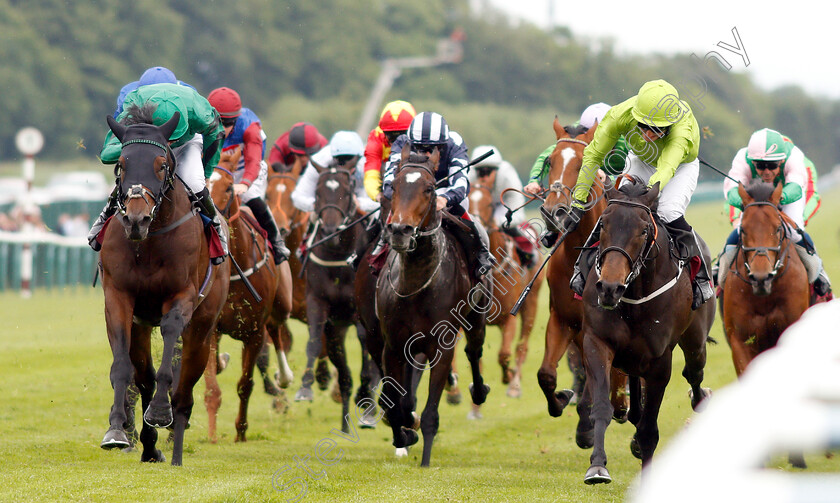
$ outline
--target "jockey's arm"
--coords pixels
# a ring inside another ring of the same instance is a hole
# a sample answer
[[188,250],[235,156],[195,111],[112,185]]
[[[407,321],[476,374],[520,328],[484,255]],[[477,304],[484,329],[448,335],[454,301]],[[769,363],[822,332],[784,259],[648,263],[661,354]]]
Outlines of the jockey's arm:
[[243,140],[244,172],[240,183],[250,186],[258,178],[261,166],[263,142],[264,133],[259,122],[254,122],[243,132]]
[[359,209],[364,213],[368,213],[379,208],[379,203],[369,197],[366,187],[362,184],[360,184],[357,177],[357,182],[355,185],[354,191],[357,201]]
[[658,182],[661,191],[673,177],[677,169],[683,161],[690,148],[688,139],[681,135],[677,125],[673,126],[667,137],[664,145],[656,162],[656,172],[649,178],[647,186],[651,187]]
[[297,184],[291,196],[294,206],[302,211],[309,212],[314,211],[315,198],[315,194],[318,178],[317,171],[309,162],[298,180]]
[[377,129],[373,129],[369,135],[364,153],[364,173],[363,182],[366,193],[370,199],[375,201],[381,190],[382,179],[380,171],[382,167],[384,146],[382,142],[382,138],[377,134]]
[[796,201],[803,197],[805,193],[805,188],[808,182],[808,175],[804,153],[798,147],[794,147],[785,163],[784,170],[784,177],[785,183],[780,204],[785,205]]
[[621,130],[617,121],[612,118],[612,108],[606,115],[595,131],[594,139],[585,147],[583,161],[573,193],[573,206],[583,209],[591,188],[594,183],[604,159],[609,152],[613,149],[619,138],[626,132]]
[[543,176],[545,171],[548,166],[547,160],[555,148],[556,144],[552,144],[545,149],[536,159],[529,173],[529,185],[532,183],[539,183]]

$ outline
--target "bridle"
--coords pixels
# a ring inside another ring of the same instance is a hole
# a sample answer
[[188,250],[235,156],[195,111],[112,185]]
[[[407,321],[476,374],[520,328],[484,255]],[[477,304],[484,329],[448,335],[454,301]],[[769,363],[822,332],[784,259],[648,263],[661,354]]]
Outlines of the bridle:
[[[555,204],[551,209],[547,209],[544,204],[540,206],[540,212],[546,222],[551,221],[557,221],[560,212],[567,214],[571,211],[571,205],[573,197],[574,187],[569,187],[563,184],[562,180],[558,179],[550,184],[546,192],[550,194],[555,194],[562,200]],[[573,143],[588,146],[589,142],[575,138],[564,137],[557,140],[556,145],[563,143]]]
[[[410,243],[407,251],[410,252],[417,248],[417,238],[429,236],[436,234],[441,227],[442,219],[439,215],[436,215],[435,222],[431,228],[422,229],[423,221],[425,223],[436,207],[436,195],[430,198],[429,205],[421,220],[419,225],[415,228],[409,240]],[[411,163],[407,163],[400,166],[396,176],[402,176],[404,170],[413,168],[422,170],[429,174],[434,181],[435,177],[430,167],[422,164]]]
[[[151,196],[153,203],[151,205],[150,216],[153,221],[159,210],[161,201],[167,192],[174,187],[174,157],[169,146],[150,139],[138,138],[122,142],[123,150],[127,145],[136,144],[148,144],[159,148],[163,150],[165,159],[163,167],[165,174],[163,182],[157,194],[152,193],[142,184],[134,184],[130,186],[127,192],[123,193],[122,184],[117,182],[118,192],[118,196],[116,199],[117,210],[125,217],[127,209],[124,201],[140,198],[144,200],[148,206],[149,202],[146,196]],[[120,171],[125,169],[118,163],[115,169],[115,175],[119,181]]]
[[316,224],[319,228],[323,227],[323,221],[322,216],[323,212],[329,209],[335,210],[341,214],[342,218],[341,222],[338,226],[337,230],[343,230],[347,225],[356,211],[356,206],[353,197],[355,182],[355,173],[350,170],[331,166],[319,172],[319,179],[326,174],[342,174],[347,176],[349,189],[349,207],[345,209],[335,204],[324,204],[319,206],[316,210],[317,219]]
[[[219,211],[229,220],[233,219],[229,214],[229,212],[235,197],[233,189],[233,183],[226,188],[225,193],[229,196],[226,203],[224,208]],[[230,175],[233,180],[234,178],[233,173],[227,169],[220,166],[215,166],[214,169],[217,170],[222,171]]]
[[[748,279],[751,273],[751,268],[750,264],[758,257],[763,256],[770,260],[770,252],[776,253],[776,260],[772,269],[768,274],[771,280],[781,276],[786,270],[785,266],[787,262],[787,258],[792,241],[787,227],[777,206],[771,202],[765,201],[755,201],[744,206],[743,212],[746,212],[747,208],[754,206],[769,206],[773,208],[780,217],[780,224],[779,241],[777,246],[769,247],[747,247],[743,245],[743,227],[739,233],[739,248],[744,251],[744,264],[747,275],[747,278],[742,277],[736,267],[735,272],[737,276],[746,282],[752,284],[753,282]],[[782,251],[782,244],[787,238],[787,244]],[[750,259],[747,255],[750,251],[754,253]]]
[[634,259],[627,251],[620,247],[616,246],[611,246],[598,250],[596,257],[595,265],[597,274],[600,276],[601,270],[605,255],[609,252],[613,251],[618,252],[624,256],[630,264],[630,270],[622,285],[626,288],[639,275],[646,261],[650,259],[650,255],[654,248],[658,248],[657,241],[659,228],[655,221],[652,213],[649,207],[643,204],[632,201],[622,200],[613,200],[608,204],[618,204],[643,209],[647,214],[650,220],[650,224],[644,229],[645,239],[645,244],[638,256]]

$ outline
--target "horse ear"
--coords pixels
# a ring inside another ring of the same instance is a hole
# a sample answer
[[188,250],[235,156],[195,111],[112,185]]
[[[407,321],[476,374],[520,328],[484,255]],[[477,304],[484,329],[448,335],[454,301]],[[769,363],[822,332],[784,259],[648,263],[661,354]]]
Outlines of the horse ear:
[[770,202],[772,202],[775,206],[779,206],[782,197],[783,187],[783,183],[777,183],[775,188],[770,198]]
[[596,120],[592,127],[588,129],[584,136],[584,141],[588,142],[586,143],[591,143],[594,138],[594,136],[596,129],[598,125],[598,121]]
[[400,162],[397,167],[397,171],[405,164],[408,162],[411,150],[411,145],[408,143],[404,144],[400,153],[401,154],[401,158]]
[[165,137],[168,140],[178,125],[180,120],[181,114],[176,111],[170,119],[159,128],[161,132]]
[[325,168],[321,166],[310,158],[309,164],[315,169],[318,174],[321,174],[324,170]]
[[660,182],[657,181],[648,191],[645,196],[646,200],[645,202],[652,212],[655,212],[658,206],[658,199],[660,192]]
[[108,115],[106,118],[107,124],[108,122],[109,127],[121,143],[126,129],[126,127],[115,120],[112,116]]
[[568,137],[568,135],[562,125],[561,125],[557,116],[555,116],[553,123],[553,128],[555,132],[557,140],[564,137]]
[[605,190],[605,194],[607,201],[609,201],[618,197],[620,193],[617,187],[618,183],[616,183],[616,186],[610,185],[608,187],[606,191]]
[[738,192],[744,206],[753,202],[754,202],[754,198],[749,195],[744,185],[739,183],[738,188]]
[[439,164],[440,156],[440,152],[438,148],[439,147],[434,147],[429,159],[433,169],[433,171],[436,171]]

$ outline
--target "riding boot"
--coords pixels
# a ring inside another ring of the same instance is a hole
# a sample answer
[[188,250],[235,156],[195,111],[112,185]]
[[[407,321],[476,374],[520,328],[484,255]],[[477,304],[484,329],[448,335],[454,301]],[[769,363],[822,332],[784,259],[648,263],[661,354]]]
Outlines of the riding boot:
[[[515,249],[522,265],[527,268],[532,268],[535,264],[536,254],[532,236],[530,236],[528,232],[518,226],[512,226],[510,227],[501,227],[506,234],[514,238],[515,244]],[[523,240],[530,247],[532,251],[525,250],[522,244]]]
[[116,204],[117,190],[116,186],[108,198],[108,199],[102,211],[93,224],[87,236],[87,239],[90,247],[95,251],[100,251],[101,245],[96,239],[104,226],[106,221],[116,212]]
[[541,238],[540,242],[544,247],[549,248],[553,247],[557,240],[560,233],[550,231],[546,231]]
[[711,270],[712,277],[716,287],[722,287],[730,267],[738,252],[738,245],[726,244],[723,251],[721,252]]
[[461,222],[467,226],[468,230],[454,233],[464,249],[469,264],[470,270],[478,280],[491,271],[496,262],[482,239],[475,222],[469,220],[461,219]]
[[[692,310],[696,310],[707,301],[715,297],[715,293],[712,285],[710,269],[702,253],[699,238],[688,223],[685,220],[684,216],[664,225],[675,240],[679,255],[686,260],[697,256],[700,260],[700,268],[692,283],[693,296],[692,305]],[[686,255],[682,255],[682,250],[686,250]]]
[[259,197],[254,197],[245,203],[250,208],[261,227],[266,231],[268,238],[272,245],[275,264],[279,264],[289,259],[290,253],[289,249],[287,248],[274,218],[265,201]]
[[211,220],[211,223],[219,238],[222,248],[223,256],[211,258],[211,262],[215,265],[221,264],[229,253],[229,249],[226,234],[223,232],[221,220],[209,191],[206,187],[195,194],[197,206],[202,213]]
[[[577,295],[582,297],[585,286],[585,282],[592,265],[590,262],[590,255],[589,251],[595,243],[597,243],[600,239],[601,222],[600,218],[582,247],[584,248],[578,256],[575,263],[570,283],[570,289]],[[585,275],[582,267],[585,266]]]
[[831,294],[831,287],[829,279],[823,267],[823,262],[817,253],[812,240],[803,231],[803,238],[797,243],[794,246],[800,258],[805,266],[809,283],[813,284],[815,293],[820,297],[825,297]]

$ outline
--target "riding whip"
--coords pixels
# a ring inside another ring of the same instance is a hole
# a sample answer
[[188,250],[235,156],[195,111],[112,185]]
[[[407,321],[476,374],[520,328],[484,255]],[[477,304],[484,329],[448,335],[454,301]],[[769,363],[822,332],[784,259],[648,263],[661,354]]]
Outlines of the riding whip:
[[553,254],[560,246],[569,232],[565,232],[562,236],[559,237],[557,241],[551,249],[547,256],[534,275],[520,295],[510,312],[511,315],[516,315],[525,299],[530,292],[534,283],[545,266]]
[[712,165],[701,158],[700,158],[698,154],[697,160],[698,159],[700,163],[710,168],[716,172],[733,181],[741,185],[740,181],[733,178],[726,173],[725,173]]

